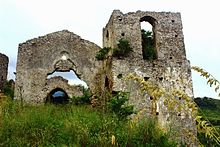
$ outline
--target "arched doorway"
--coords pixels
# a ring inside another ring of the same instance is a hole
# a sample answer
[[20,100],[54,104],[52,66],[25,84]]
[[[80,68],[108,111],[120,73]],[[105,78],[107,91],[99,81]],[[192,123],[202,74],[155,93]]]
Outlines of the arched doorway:
[[60,88],[55,88],[57,89],[53,89],[48,95],[46,99],[46,103],[63,104],[68,103],[69,99],[68,95],[67,94],[64,90]]
[[145,16],[140,19],[141,25],[141,31],[142,45],[142,49],[143,59],[146,60],[153,60],[157,59],[157,55],[156,44],[155,32],[154,28],[155,30],[155,25],[156,21],[155,19],[149,16]]

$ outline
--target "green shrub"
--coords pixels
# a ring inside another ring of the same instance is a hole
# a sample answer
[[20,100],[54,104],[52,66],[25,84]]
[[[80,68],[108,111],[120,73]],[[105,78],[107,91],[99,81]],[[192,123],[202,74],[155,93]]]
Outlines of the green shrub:
[[90,99],[92,95],[89,89],[87,89],[83,88],[83,95],[81,96],[75,96],[70,99],[70,103],[77,104],[75,105],[84,104],[90,104],[91,103],[91,99]]
[[111,48],[107,47],[103,47],[105,48],[100,49],[98,53],[97,51],[95,58],[98,60],[102,60],[106,59],[107,56],[109,51],[110,51]]
[[117,48],[113,49],[113,57],[119,57],[117,58],[125,57],[131,52],[133,51],[131,47],[130,48],[130,44],[129,41],[124,39],[120,39],[117,45]]
[[129,93],[123,92],[119,92],[109,100],[108,105],[109,111],[115,113],[120,119],[124,119],[128,116],[134,113],[133,106],[134,105],[126,105],[126,104],[128,101]]
[[137,128],[137,132],[136,137],[138,144],[144,144],[146,146],[155,146],[172,147],[177,146],[177,142],[176,144],[175,141],[171,141],[167,138],[169,138],[169,135],[168,134],[163,132],[159,127],[157,120],[153,118],[146,118],[148,119],[144,119],[139,122]]
[[6,82],[3,88],[3,92],[4,94],[12,99],[14,98],[14,89],[12,87],[13,82],[12,84],[13,80],[10,80]]

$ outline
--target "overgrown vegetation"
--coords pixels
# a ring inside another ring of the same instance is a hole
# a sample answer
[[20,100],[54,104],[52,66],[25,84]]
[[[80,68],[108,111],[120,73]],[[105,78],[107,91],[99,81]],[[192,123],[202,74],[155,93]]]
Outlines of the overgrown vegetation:
[[[220,108],[220,100],[211,99],[206,97],[205,98],[201,98],[203,99],[198,98],[194,100],[198,105],[200,109],[199,110],[199,118],[201,121],[202,122],[197,124],[198,132],[198,138],[200,142],[206,146],[220,146],[220,114],[219,116]],[[220,98],[220,82],[216,79],[210,73],[199,67],[195,66],[193,66],[192,69],[193,70],[199,73],[200,75],[201,76],[207,79],[207,84],[212,88],[214,88],[214,90],[218,95]]]
[[14,98],[14,91],[12,86],[13,86],[14,81],[13,80],[9,80],[8,82],[7,80],[3,88],[3,92],[4,94],[12,99]]
[[216,99],[214,99],[205,97],[203,98],[195,98],[194,100],[201,109],[199,113],[205,117],[207,117],[207,118],[211,124],[215,126],[219,131],[219,135],[220,133],[220,100]]
[[133,50],[130,45],[129,41],[125,39],[121,39],[118,41],[117,48],[115,48],[113,49],[109,47],[105,47],[98,51],[100,52],[97,52],[95,58],[98,60],[102,60],[106,59],[110,50],[112,49],[113,51],[113,52],[112,56],[115,57],[119,58],[120,60],[120,58],[128,56],[130,52],[134,51]]
[[134,109],[133,105],[128,105],[127,102],[128,104],[129,93],[123,92],[119,92],[111,98],[108,103],[108,108],[110,109],[107,109],[111,112],[115,113],[119,118],[120,119],[125,119],[130,115],[134,113]]
[[[203,119],[206,118],[216,129],[219,133],[220,135],[220,114],[219,116],[220,110],[220,100],[205,97],[203,98],[198,98],[194,99],[194,100],[201,109],[199,109],[199,115],[203,117]],[[214,141],[206,138],[206,136],[204,132],[200,132],[199,134],[198,132],[198,138],[203,145],[208,146],[218,146],[218,144]]]
[[129,41],[125,39],[120,39],[117,45],[117,48],[113,49],[113,57],[121,58],[124,57],[128,56],[133,50],[130,45]]
[[[187,114],[191,114],[192,118],[196,121],[197,125],[196,124],[198,133],[204,134],[205,138],[210,140],[211,143],[215,145],[220,146],[220,137],[219,133],[215,128],[207,119],[207,118],[202,116],[198,114],[198,107],[196,103],[192,101],[190,97],[185,93],[184,92],[177,89],[165,89],[158,86],[148,81],[146,81],[141,77],[136,76],[132,75],[127,76],[127,80],[132,80],[137,81],[140,85],[140,89],[143,93],[147,93],[152,99],[151,107],[152,109],[151,111],[152,115],[156,114],[157,105],[156,104],[161,97],[165,98],[164,99],[163,103],[167,108],[168,112],[172,114],[172,113],[177,114],[181,112],[183,112]],[[201,146],[204,142],[203,141],[199,140],[201,138],[197,138],[197,137],[193,132],[193,131],[186,128],[184,128],[178,131],[185,134],[185,138],[186,137],[193,141],[197,141]],[[176,98],[181,98],[181,100],[185,102],[184,103],[180,103],[178,99]],[[187,146],[191,145],[186,142],[185,142]],[[220,82],[215,82],[218,83]]]
[[103,60],[107,58],[108,52],[109,52],[111,48],[107,47],[103,47],[105,48],[100,49],[98,53],[97,51],[95,58],[98,60]]
[[151,31],[146,31],[143,29],[141,30],[142,40],[142,45],[143,59],[146,60],[153,60],[157,59],[157,54],[156,50],[154,46],[154,41],[153,36]]
[[[56,105],[50,104],[34,106],[25,105],[19,101],[12,100],[11,98],[0,95],[0,146],[83,146],[160,146],[167,147],[180,145],[177,140],[172,140],[173,133],[162,129],[155,118],[157,106],[156,103],[161,97],[165,98],[164,103],[170,113],[177,113],[184,110],[187,113],[191,113],[197,124],[198,136],[196,136],[189,130],[184,130],[186,137],[199,141],[200,145],[211,146],[220,146],[220,137],[218,127],[216,129],[212,124],[219,126],[219,119],[220,101],[206,98],[202,99],[195,99],[195,104],[190,97],[183,92],[176,89],[167,90],[159,87],[148,81],[146,81],[142,78],[130,74],[125,80],[133,80],[140,84],[140,91],[147,93],[152,97],[151,110],[152,117],[139,118],[140,111],[132,120],[126,119],[130,114],[134,113],[133,106],[127,105],[129,94],[130,93],[118,92],[109,99],[107,104],[108,108],[107,111],[100,111],[100,109],[92,108],[91,105],[81,105],[84,104],[90,104],[91,96],[90,92],[84,89],[84,95],[81,97],[76,97],[72,99],[72,103],[64,105]],[[219,82],[207,72],[202,69],[197,67],[192,67],[208,80],[207,82],[211,87],[214,86],[216,92],[219,92]],[[185,102],[180,104],[178,99],[175,98],[180,98]],[[198,106],[202,107],[201,111]]]
[[89,89],[82,88],[83,90],[83,95],[81,96],[75,96],[71,98],[70,99],[70,103],[72,103],[76,105],[89,104],[91,103],[91,99],[92,95]]
[[50,104],[46,105],[30,106],[23,106],[19,104],[19,102],[6,100],[1,104],[0,117],[1,118],[0,123],[1,124],[0,131],[0,145],[5,147],[10,146],[98,146],[161,146],[168,147],[177,145],[176,143],[169,139],[169,135],[159,128],[155,120],[147,119],[137,123],[135,123],[129,120],[121,120],[113,113],[104,113],[87,105],[54,105]]

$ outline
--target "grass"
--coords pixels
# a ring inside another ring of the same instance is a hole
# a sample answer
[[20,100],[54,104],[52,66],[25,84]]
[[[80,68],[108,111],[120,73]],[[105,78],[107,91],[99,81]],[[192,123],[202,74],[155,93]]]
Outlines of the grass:
[[103,113],[98,110],[93,108],[88,105],[52,105],[52,104],[33,106],[22,106],[19,102],[13,101],[6,101],[1,103],[0,119],[0,145],[5,147],[9,146],[13,147],[26,146],[132,146],[176,146],[175,142],[170,140],[168,135],[160,129],[155,121],[151,119],[147,119],[137,123],[132,122],[129,120],[122,120],[112,113]]
[[[201,115],[204,115],[215,127],[220,128],[220,100],[216,99],[214,99],[205,97],[203,98],[196,98],[195,101],[201,109],[200,111]],[[220,134],[220,131],[219,132]]]
[[[205,118],[207,118],[210,122],[215,128],[218,132],[220,135],[220,104],[220,100],[205,97],[203,98],[195,98],[194,100],[200,108],[199,113],[201,115]],[[203,145],[208,146],[218,146],[218,144],[212,140],[208,138],[206,138],[204,133],[198,133],[198,138]]]

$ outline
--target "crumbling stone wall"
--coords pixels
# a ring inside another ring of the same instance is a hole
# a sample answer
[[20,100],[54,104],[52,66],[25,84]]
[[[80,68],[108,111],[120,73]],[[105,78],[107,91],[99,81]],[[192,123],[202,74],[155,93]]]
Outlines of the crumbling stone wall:
[[[95,59],[95,54],[101,48],[93,43],[83,39],[79,36],[73,33],[66,30],[57,32],[53,33],[37,38],[29,40],[24,43],[19,44],[18,57],[16,72],[15,97],[17,99],[22,99],[27,102],[33,103],[44,102],[49,91],[55,88],[60,88],[64,90],[70,96],[74,95],[74,91],[67,82],[60,79],[55,80],[53,79],[47,79],[47,76],[51,74],[55,71],[59,71],[63,72],[73,70],[80,79],[86,82],[89,88],[93,91],[94,88],[93,83],[93,78],[97,71],[99,64]],[[81,92],[76,92],[75,95],[77,96]]]
[[[141,93],[139,90],[138,84],[134,82],[126,81],[122,78],[129,75],[130,73],[141,77],[154,83],[159,86],[169,90],[174,89],[178,89],[183,91],[191,97],[193,97],[192,81],[191,74],[190,63],[186,58],[183,33],[182,30],[182,25],[180,13],[162,12],[142,12],[144,11],[131,12],[124,14],[118,10],[114,10],[107,24],[103,30],[103,46],[106,47],[117,48],[117,44],[120,39],[125,39],[129,41],[133,50],[128,57],[121,58],[119,59],[110,55],[107,59],[111,66],[103,67],[105,70],[106,76],[113,85],[110,91],[125,91],[130,92],[130,103],[134,105],[136,110],[142,110],[146,109],[146,113],[151,113],[151,104],[152,99],[149,95]],[[172,118],[164,104],[164,99],[160,99],[157,103],[157,116],[162,125],[173,124],[180,132],[185,128],[192,130],[196,135],[195,124],[190,114],[186,114],[183,110],[180,114],[172,114]],[[141,21],[147,21],[152,25],[154,37],[154,45],[157,55],[157,60],[143,60],[142,46],[141,25]],[[184,141],[185,135],[180,138]],[[181,98],[179,103],[182,103]]]
[[182,26],[181,18],[180,13],[162,12],[144,12],[142,11],[132,12],[125,14],[118,10],[114,10],[111,16],[109,21],[106,26],[103,30],[103,47],[110,47],[114,48],[117,47],[118,40],[122,38],[126,39],[130,42],[132,47],[135,48],[134,53],[131,55],[135,58],[142,58],[141,31],[141,22],[146,21],[152,25],[155,38],[155,44],[158,56],[158,60],[165,60],[169,62],[176,60],[186,60],[185,50],[183,37]]
[[46,81],[46,85],[44,89],[43,88],[43,93],[41,94],[45,94],[44,95],[40,97],[44,97],[44,98],[48,96],[52,90],[57,89],[55,88],[60,88],[64,90],[67,94],[69,98],[73,98],[71,97],[76,96],[78,97],[83,95],[82,87],[81,86],[71,85],[68,84],[68,80],[67,80],[62,77],[58,76],[51,78]]
[[[129,103],[134,104],[136,111],[146,109],[146,114],[151,115],[151,103],[152,99],[148,94],[144,94],[139,91],[138,83],[126,81],[122,78],[131,73],[141,77],[154,83],[159,86],[168,90],[173,89],[178,89],[183,91],[190,96],[193,97],[192,81],[191,76],[190,62],[186,58],[181,18],[180,13],[162,12],[146,12],[140,11],[124,14],[118,10],[114,10],[109,21],[103,30],[103,47],[117,48],[118,41],[123,38],[129,41],[133,50],[128,57],[118,59],[112,56],[112,49],[109,53],[107,59],[98,62],[95,58],[96,53],[100,50],[100,47],[88,41],[82,39],[78,36],[66,30],[49,34],[45,36],[26,41],[25,43],[19,44],[17,68],[16,73],[15,97],[33,103],[44,102],[48,94],[52,89],[61,88],[70,96],[76,95],[77,96],[82,94],[76,87],[72,87],[63,79],[59,77],[48,79],[46,77],[55,71],[68,71],[72,70],[77,74],[79,78],[87,83],[93,94],[102,94],[106,91],[110,92],[121,91],[130,92],[130,96]],[[162,97],[157,103],[156,114],[163,127],[172,124],[180,133],[185,128],[193,131],[196,135],[195,124],[191,115],[183,111],[179,114],[171,114],[164,105]],[[154,48],[156,52],[156,60],[144,60],[143,55],[141,29],[141,21],[147,21],[152,25],[153,29]],[[185,141],[186,136],[182,135],[180,140]],[[179,103],[183,102],[180,98]]]
[[9,60],[7,56],[3,54],[0,53],[0,91],[1,91],[7,79],[8,67]]

